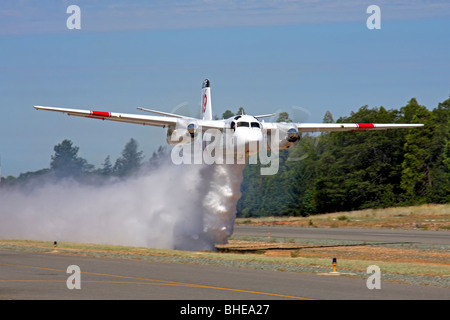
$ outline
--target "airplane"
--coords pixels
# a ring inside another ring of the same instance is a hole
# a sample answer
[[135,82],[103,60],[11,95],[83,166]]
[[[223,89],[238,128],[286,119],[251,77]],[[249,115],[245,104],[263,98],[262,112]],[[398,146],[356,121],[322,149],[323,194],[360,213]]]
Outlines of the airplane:
[[201,119],[139,107],[139,110],[156,114],[156,116],[150,115],[131,114],[111,112],[74,109],[39,106],[34,106],[35,109],[65,113],[70,116],[74,116],[152,126],[167,128],[167,143],[173,146],[188,145],[200,140],[202,150],[211,152],[212,149],[223,151],[225,155],[233,157],[239,153],[241,159],[258,153],[264,146],[266,150],[278,150],[292,148],[300,139],[303,132],[331,132],[379,130],[422,127],[424,124],[389,124],[367,123],[304,123],[282,122],[265,122],[263,118],[272,117],[276,114],[266,114],[253,116],[245,114],[235,115],[227,119],[213,120],[210,80],[205,78],[202,85],[201,98]]

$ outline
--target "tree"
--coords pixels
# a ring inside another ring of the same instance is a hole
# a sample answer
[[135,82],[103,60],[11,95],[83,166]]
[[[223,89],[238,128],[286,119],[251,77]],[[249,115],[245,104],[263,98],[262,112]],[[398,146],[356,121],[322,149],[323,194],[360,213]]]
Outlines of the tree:
[[234,114],[232,111],[228,110],[227,110],[223,113],[222,118],[223,119],[227,119],[235,115]]
[[429,174],[430,184],[427,195],[427,202],[442,203],[446,203],[450,202],[450,98],[439,104],[438,107],[433,110],[431,114],[430,125],[433,125],[433,133],[429,142]]
[[236,115],[242,115],[246,114],[246,113],[243,107],[241,107],[243,106],[239,107],[238,112],[237,110]]
[[77,156],[80,147],[73,146],[73,142],[69,140],[65,139],[59,144],[54,147],[55,154],[51,156],[52,162],[51,160],[50,166],[56,177],[61,178],[65,178],[69,177],[74,178],[79,178],[84,173],[89,171],[93,169],[93,166],[88,164],[86,160]]
[[402,171],[401,186],[404,190],[405,194],[405,204],[413,204],[424,203],[427,196],[428,189],[432,186],[430,174],[430,142],[433,135],[434,126],[431,120],[431,112],[425,107],[418,104],[416,99],[412,98],[405,107],[401,108],[406,122],[417,123],[422,123],[426,124],[423,128],[409,129],[407,134],[405,143],[403,148],[404,156],[404,160],[402,164]]
[[101,173],[99,174],[105,176],[110,176],[113,172],[113,167],[110,160],[110,156],[108,155],[105,159],[102,165],[102,168],[97,172]]
[[[402,158],[402,149],[405,133],[400,130],[385,131],[359,132],[355,133],[347,132],[332,132],[327,135],[322,135],[320,142],[322,150],[316,165],[314,201],[319,212],[327,212],[358,209],[372,207],[384,207],[398,203],[398,193],[402,191],[399,189]],[[337,122],[363,123],[367,122],[394,123],[398,121],[398,113],[395,109],[389,111],[382,107],[371,109],[364,105],[356,113],[352,112],[350,117],[340,118]]]
[[277,118],[276,122],[292,122],[292,120],[290,118],[289,114],[286,112],[281,112],[279,115],[278,120]]
[[148,165],[151,169],[155,168],[168,161],[169,161],[170,153],[165,146],[159,146],[156,152],[155,150],[149,160]]
[[116,160],[114,167],[114,171],[116,175],[121,176],[125,176],[133,173],[140,168],[143,158],[143,152],[138,150],[138,145],[137,141],[132,138],[125,146],[122,152],[122,156]]
[[334,123],[334,120],[332,115],[330,111],[327,110],[323,118],[323,123]]

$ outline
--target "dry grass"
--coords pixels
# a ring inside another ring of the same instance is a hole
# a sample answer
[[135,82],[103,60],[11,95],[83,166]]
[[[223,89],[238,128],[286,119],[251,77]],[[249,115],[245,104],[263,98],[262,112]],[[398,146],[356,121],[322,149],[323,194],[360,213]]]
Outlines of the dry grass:
[[[384,272],[406,274],[440,276],[448,277],[450,268],[450,252],[438,250],[438,251],[423,250],[412,247],[397,248],[366,246],[350,247],[322,247],[287,250],[262,250],[256,254],[243,254],[208,252],[196,252],[121,246],[71,243],[60,243],[57,249],[57,254],[97,256],[124,259],[140,259],[144,260],[153,257],[167,257],[167,261],[173,261],[168,258],[187,258],[177,262],[192,263],[199,263],[195,258],[201,258],[203,262],[208,261],[234,261],[239,265],[245,266],[245,262],[251,262],[282,265],[324,267],[331,269],[331,257],[338,257],[338,269],[355,270],[364,271],[370,265],[374,264],[380,266]],[[14,240],[4,239],[0,241],[0,248],[47,253],[53,252],[53,243],[48,241]],[[241,241],[231,240],[230,244],[242,245]],[[247,242],[248,245],[257,245],[257,242]],[[283,246],[282,242],[277,244]],[[293,245],[290,243],[285,246]]]
[[384,228],[407,229],[440,230],[450,230],[450,204],[439,205],[435,204],[426,204],[426,205],[406,207],[401,207],[381,209],[371,209],[355,211],[324,214],[307,217],[275,217],[253,218],[240,218],[236,219],[236,224],[265,225],[286,225],[306,227],[320,227],[333,228],[342,227],[365,228]]

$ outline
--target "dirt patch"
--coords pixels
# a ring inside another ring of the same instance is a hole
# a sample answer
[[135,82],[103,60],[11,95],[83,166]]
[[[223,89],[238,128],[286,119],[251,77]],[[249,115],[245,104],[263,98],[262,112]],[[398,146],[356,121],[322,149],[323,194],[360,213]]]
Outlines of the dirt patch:
[[312,261],[316,261],[319,265],[325,265],[331,262],[333,258],[337,258],[341,266],[352,269],[360,269],[361,264],[366,267],[373,262],[383,265],[389,265],[389,268],[396,270],[400,273],[412,268],[416,273],[425,274],[436,274],[436,270],[445,277],[450,276],[450,251],[445,248],[429,247],[423,248],[408,244],[398,244],[396,245],[375,243],[377,244],[356,244],[350,245],[346,244],[338,245],[317,245],[293,243],[271,243],[251,241],[230,240],[229,244],[221,246],[221,251],[226,252],[246,254],[255,254],[266,257],[284,258],[286,262],[295,258]]
[[375,260],[391,262],[408,263],[422,263],[448,266],[450,271],[450,252],[429,251],[415,248],[395,248],[383,246],[377,246],[365,245],[367,246],[344,247],[322,248],[306,248],[301,251],[302,256],[315,257],[323,257],[324,255],[333,256],[338,256],[345,259],[358,260]]

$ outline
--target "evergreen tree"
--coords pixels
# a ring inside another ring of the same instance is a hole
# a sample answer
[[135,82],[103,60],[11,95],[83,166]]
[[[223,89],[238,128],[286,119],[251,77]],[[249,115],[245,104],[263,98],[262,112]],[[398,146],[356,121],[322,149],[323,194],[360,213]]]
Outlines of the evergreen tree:
[[402,171],[401,186],[404,190],[405,204],[412,204],[425,203],[429,187],[432,185],[430,173],[430,142],[433,135],[434,126],[431,120],[431,112],[425,107],[418,104],[415,98],[412,98],[406,106],[401,109],[407,122],[416,123],[423,123],[426,125],[422,128],[408,129],[408,132],[403,149],[404,155],[404,160],[402,164]]
[[292,121],[288,113],[286,112],[281,112],[279,115],[278,120],[277,118],[276,122],[285,122],[289,123],[292,122]]
[[88,164],[86,160],[77,156],[80,147],[73,146],[73,142],[69,140],[65,139],[59,144],[54,147],[55,154],[51,157],[51,161],[50,166],[56,177],[61,178],[65,178],[69,177],[74,178],[78,178],[82,176],[82,174],[87,172],[93,169],[93,166]]
[[160,146],[159,146],[157,150],[158,151],[154,151],[148,162],[150,168],[154,168],[159,166],[165,162],[170,161],[169,156],[170,158],[170,152],[166,150],[168,149],[166,147]]
[[104,176],[108,176],[112,175],[113,171],[113,167],[111,163],[110,156],[108,155],[105,159],[102,165],[102,167],[99,171],[100,174]]
[[[327,212],[343,210],[350,210],[371,207],[384,207],[398,202],[397,195],[400,178],[399,167],[402,160],[403,133],[399,130],[388,131],[348,132],[333,132],[322,137],[321,142],[323,151],[317,163],[317,175],[315,179],[315,186],[314,199],[320,212]],[[378,109],[370,109],[365,105],[356,112],[352,112],[350,117],[341,118],[336,122],[398,122],[398,112],[394,110],[388,111],[382,107]]]
[[433,110],[431,116],[430,123],[433,127],[433,133],[429,142],[429,175],[430,183],[427,195],[427,202],[442,203],[450,202],[450,119],[450,98],[439,104],[438,107]]
[[232,111],[228,110],[227,110],[223,113],[222,118],[223,119],[227,119],[235,115],[234,114]]
[[327,110],[325,114],[322,122],[325,123],[334,123],[334,120],[332,115],[330,111]]
[[136,140],[132,138],[125,146],[121,154],[121,157],[116,160],[114,167],[114,173],[119,176],[124,176],[129,175],[133,173],[140,168],[143,158],[143,152],[138,150],[138,144]]
[[245,110],[242,106],[240,107],[239,108],[235,115],[244,115],[246,114]]

